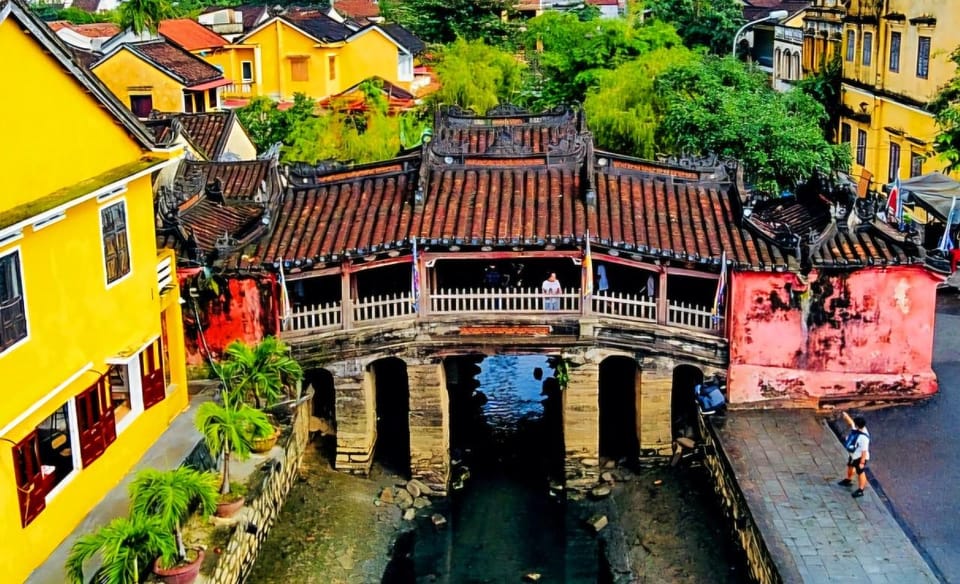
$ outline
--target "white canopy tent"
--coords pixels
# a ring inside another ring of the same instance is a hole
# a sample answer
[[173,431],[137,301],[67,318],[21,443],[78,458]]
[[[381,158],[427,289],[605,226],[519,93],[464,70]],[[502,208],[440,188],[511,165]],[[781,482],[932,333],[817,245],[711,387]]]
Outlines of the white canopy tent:
[[935,172],[901,181],[901,189],[913,197],[907,201],[918,205],[940,220],[945,222],[950,212],[954,197],[960,199],[960,183],[939,172]]

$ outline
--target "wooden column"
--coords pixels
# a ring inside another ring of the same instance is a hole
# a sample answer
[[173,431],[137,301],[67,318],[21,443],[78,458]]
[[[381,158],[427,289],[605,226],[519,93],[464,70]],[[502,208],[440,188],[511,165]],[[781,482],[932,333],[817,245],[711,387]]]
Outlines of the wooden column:
[[420,297],[418,307],[418,316],[424,317],[429,315],[430,311],[430,301],[431,281],[430,274],[428,274],[427,261],[424,254],[419,254],[418,261],[418,272],[420,283]]
[[341,315],[342,327],[347,330],[352,328],[353,318],[353,295],[351,283],[351,276],[349,264],[344,263],[341,269]]
[[419,479],[435,490],[446,492],[449,478],[450,458],[449,398],[442,360],[429,360],[421,362],[407,361],[407,372],[409,387],[409,403],[410,465],[412,477]]
[[661,266],[659,274],[658,287],[656,299],[657,303],[657,320],[658,324],[665,325],[668,320],[668,314],[669,306],[667,294],[667,286],[668,278],[666,269]]

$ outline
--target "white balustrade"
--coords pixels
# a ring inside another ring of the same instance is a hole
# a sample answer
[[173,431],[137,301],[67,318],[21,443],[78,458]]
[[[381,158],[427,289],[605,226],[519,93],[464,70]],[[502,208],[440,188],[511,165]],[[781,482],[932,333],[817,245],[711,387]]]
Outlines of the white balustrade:
[[700,330],[717,331],[721,330],[720,319],[714,319],[711,309],[689,303],[672,301],[669,301],[667,324]]
[[357,300],[353,307],[353,323],[361,323],[373,321],[380,321],[415,316],[410,292],[382,295]]
[[283,320],[282,327],[284,331],[308,331],[341,328],[342,321],[341,312],[341,306],[339,302],[331,302],[326,304],[304,305],[293,308],[292,313],[289,317]]
[[172,254],[163,253],[160,257],[158,261],[156,270],[157,274],[158,289],[161,293],[166,288],[173,285],[174,272]]
[[547,296],[537,288],[524,289],[512,288],[503,289],[465,288],[463,289],[443,289],[430,293],[430,313],[435,314],[466,314],[489,313],[525,314],[538,313],[580,313],[581,293],[577,290]]
[[657,322],[657,301],[653,298],[642,296],[638,296],[616,292],[604,292],[593,295],[592,300],[592,308],[594,313],[614,317],[621,319],[648,322]]

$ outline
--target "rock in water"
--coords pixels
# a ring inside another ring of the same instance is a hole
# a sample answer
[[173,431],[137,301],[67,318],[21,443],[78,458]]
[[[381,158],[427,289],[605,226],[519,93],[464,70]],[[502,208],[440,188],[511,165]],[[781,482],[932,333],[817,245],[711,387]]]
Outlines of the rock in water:
[[602,480],[607,483],[613,483],[615,482],[615,478],[613,472],[609,471],[606,471],[601,474],[601,480]]
[[415,498],[420,497],[421,493],[421,490],[417,484],[410,480],[405,487],[408,493]]
[[533,582],[537,582],[541,579],[542,575],[539,573],[527,573],[524,578],[526,581]]
[[438,529],[445,527],[447,521],[445,517],[438,513],[431,516],[431,520],[434,526]]
[[595,499],[601,499],[606,497],[610,495],[611,491],[610,487],[605,485],[601,485],[594,488],[590,491],[590,495]]
[[419,479],[414,478],[409,481],[408,485],[412,484],[416,486],[420,490],[420,494],[426,496],[434,494],[433,490],[427,485]]
[[398,490],[396,497],[397,505],[402,509],[410,508],[413,504],[413,498],[410,493],[405,490]]
[[413,508],[420,509],[431,506],[430,500],[423,497],[417,497],[413,503]]
[[589,521],[589,523],[594,530],[594,531],[598,533],[608,525],[609,521],[606,515],[598,515],[593,517]]
[[394,503],[395,500],[392,488],[390,487],[386,487],[382,489],[378,499],[384,503],[390,504]]
[[594,458],[585,458],[581,460],[581,464],[586,467],[595,467],[599,465],[599,460]]
[[416,510],[412,507],[405,510],[403,514],[402,518],[407,521],[411,521],[415,519],[416,515]]

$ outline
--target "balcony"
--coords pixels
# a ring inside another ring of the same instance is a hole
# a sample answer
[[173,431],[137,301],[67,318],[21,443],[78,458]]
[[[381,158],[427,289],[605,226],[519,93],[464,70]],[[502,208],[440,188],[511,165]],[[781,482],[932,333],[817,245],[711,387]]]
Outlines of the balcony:
[[247,82],[242,82],[232,83],[223,87],[221,94],[221,98],[247,98],[255,96],[256,83],[249,81]]
[[175,263],[173,250],[165,249],[159,252],[157,258],[157,264],[156,268],[158,291],[162,296],[169,288],[175,287],[175,283],[174,279],[175,275],[174,268]]

